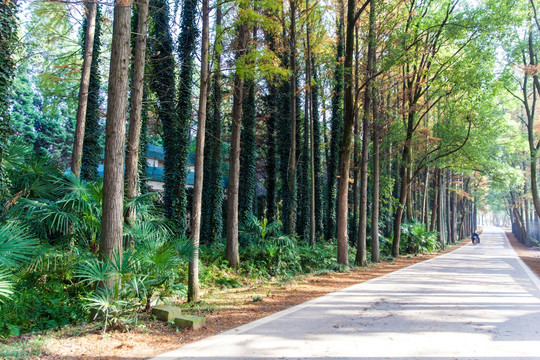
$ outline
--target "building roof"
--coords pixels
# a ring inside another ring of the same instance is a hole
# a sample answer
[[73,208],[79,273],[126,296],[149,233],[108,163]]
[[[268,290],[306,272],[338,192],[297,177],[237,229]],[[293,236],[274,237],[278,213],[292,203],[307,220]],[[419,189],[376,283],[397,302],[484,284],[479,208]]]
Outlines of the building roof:
[[[162,146],[153,145],[149,144],[147,148],[147,156],[148,158],[152,158],[160,160],[164,160],[164,150]],[[188,158],[188,165],[192,165],[193,166],[195,162],[195,154],[193,153],[189,153]]]
[[[146,175],[148,180],[160,182],[164,182],[164,168],[151,166],[148,165]],[[194,186],[194,171],[190,170],[187,175],[186,184],[188,186]],[[227,188],[229,180],[228,176],[222,176],[222,184],[223,188]],[[102,179],[104,170],[104,165],[98,165],[98,174]]]
[[147,157],[150,158],[154,158],[159,160],[163,160],[164,158],[164,150],[162,146],[153,145],[149,144],[147,147]]

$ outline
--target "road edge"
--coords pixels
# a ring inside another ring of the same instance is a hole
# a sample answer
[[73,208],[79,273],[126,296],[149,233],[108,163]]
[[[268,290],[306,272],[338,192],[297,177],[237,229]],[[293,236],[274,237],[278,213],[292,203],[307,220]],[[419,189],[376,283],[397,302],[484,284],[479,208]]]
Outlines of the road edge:
[[503,233],[504,237],[513,253],[514,253],[516,257],[518,262],[525,272],[531,281],[536,287],[540,292],[540,277],[533,272],[526,263],[522,260],[517,252],[514,248],[507,236],[505,231],[501,229],[502,233]]

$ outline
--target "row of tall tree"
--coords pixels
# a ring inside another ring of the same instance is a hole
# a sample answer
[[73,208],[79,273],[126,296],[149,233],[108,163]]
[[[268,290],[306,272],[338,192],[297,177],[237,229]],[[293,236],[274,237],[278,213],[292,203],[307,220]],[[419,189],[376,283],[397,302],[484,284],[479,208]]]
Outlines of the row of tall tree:
[[[226,237],[225,257],[231,267],[239,267],[239,228],[253,216],[281,223],[285,233],[312,244],[337,239],[337,263],[349,266],[350,245],[356,248],[355,264],[361,265],[380,260],[380,238],[392,242],[392,256],[399,256],[403,222],[417,222],[438,233],[442,246],[466,236],[476,228],[477,212],[485,195],[485,177],[498,169],[491,159],[504,122],[498,101],[502,92],[497,55],[502,30],[517,24],[518,18],[501,16],[505,12],[516,14],[534,3],[486,0],[472,3],[461,0],[380,0],[323,2],[314,0],[208,2],[184,0],[179,11],[166,0],[115,0],[107,87],[102,80],[106,50],[102,45],[107,16],[97,1],[85,0],[81,33],[82,59],[74,124],[64,131],[73,133],[70,170],[85,180],[97,179],[97,165],[103,160],[103,208],[100,251],[105,258],[123,250],[123,225],[129,223],[130,214],[123,213],[123,201],[145,191],[145,153],[148,143],[162,143],[165,156],[163,208],[178,236],[191,236],[196,255],[199,242],[211,243]],[[2,42],[15,32],[15,1],[2,4]],[[198,300],[197,259],[194,255],[190,267],[190,300]],[[536,85],[536,51],[532,44],[525,61]],[[194,152],[194,185],[191,193],[187,187],[189,152]],[[8,55],[5,65],[7,90],[14,71]],[[40,7],[68,8],[66,3],[38,2]],[[14,93],[11,115],[16,116],[16,104],[22,98]],[[7,102],[0,110],[9,114]],[[0,114],[5,125],[9,116]]]

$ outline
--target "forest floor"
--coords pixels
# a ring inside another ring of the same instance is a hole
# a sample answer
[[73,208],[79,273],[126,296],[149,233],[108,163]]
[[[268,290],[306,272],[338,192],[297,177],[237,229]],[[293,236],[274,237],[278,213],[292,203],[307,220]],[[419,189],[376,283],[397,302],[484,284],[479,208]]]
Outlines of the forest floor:
[[[128,332],[114,331],[103,335],[96,324],[90,324],[68,327],[42,335],[27,335],[9,340],[10,344],[0,345],[0,355],[3,347],[18,348],[24,349],[25,354],[5,353],[6,359],[99,359],[103,360],[144,359],[253,321],[317,297],[397,270],[440,255],[467,244],[468,240],[454,245],[439,253],[414,256],[404,256],[392,261],[386,261],[363,268],[354,268],[346,272],[307,275],[291,279],[260,282],[254,281],[239,288],[229,289],[206,289],[202,296],[204,300],[194,306],[181,304],[184,313],[205,315],[207,323],[206,327],[197,331],[177,330],[171,325],[153,320],[150,315],[142,315],[138,326]],[[512,235],[506,233],[521,258],[540,276],[540,252],[531,250],[518,243]]]
[[506,231],[506,235],[510,241],[510,242],[514,249],[518,254],[518,255],[525,264],[527,264],[530,269],[540,277],[540,251],[531,249],[520,243],[518,241],[514,235],[510,231]]

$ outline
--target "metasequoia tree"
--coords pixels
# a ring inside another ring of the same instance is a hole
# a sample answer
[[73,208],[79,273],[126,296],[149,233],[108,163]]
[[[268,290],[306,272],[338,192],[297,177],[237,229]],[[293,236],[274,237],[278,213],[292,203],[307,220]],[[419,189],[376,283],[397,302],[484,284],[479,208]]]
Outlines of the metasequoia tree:
[[353,91],[354,87],[353,76],[354,32],[356,22],[369,3],[369,0],[356,9],[356,4],[354,0],[348,0],[347,5],[347,22],[345,42],[344,81],[344,110],[343,133],[340,149],[338,190],[337,225],[337,237],[338,241],[337,250],[337,260],[339,264],[348,265],[348,199],[350,158],[352,150],[352,135],[355,117],[354,114],[354,100]]
[[207,122],[206,132],[207,132],[204,158],[203,185],[201,231],[201,240],[207,243],[221,238],[223,231],[222,206],[223,200],[222,169],[222,117],[221,113],[222,91],[221,54],[223,45],[222,40],[223,35],[222,22],[222,5],[220,1],[216,4],[215,37],[215,42],[213,56],[213,67],[211,85],[211,90],[208,101]]
[[0,53],[0,196],[3,195],[4,185],[3,165],[2,163],[10,129],[9,100],[9,93],[12,83],[15,70],[15,65],[12,57],[15,44],[17,20],[16,19],[17,1],[4,1],[0,3],[0,47],[2,50]]
[[295,234],[295,224],[297,189],[297,98],[296,89],[297,85],[296,50],[296,16],[297,4],[296,0],[289,0],[290,14],[289,47],[289,55],[290,83],[290,102],[291,106],[290,129],[290,136],[291,142],[288,165],[288,181],[290,200],[288,216],[288,234]]
[[113,34],[112,41],[111,60],[109,76],[108,99],[105,144],[105,151],[103,185],[103,204],[101,228],[100,254],[102,258],[112,258],[114,253],[121,254],[122,250],[123,218],[124,170],[125,123],[127,108],[127,98],[130,49],[131,17],[132,2],[128,0],[116,0],[114,7]]
[[[290,207],[294,206],[293,199],[294,195],[291,191],[289,171],[289,161],[291,154],[292,135],[290,131],[291,121],[291,82],[287,80],[281,82],[278,91],[278,105],[277,107],[279,119],[279,126],[277,131],[279,154],[279,179],[281,184],[280,191],[280,196],[282,204],[281,211],[281,218],[283,225],[283,231],[287,233],[290,229],[289,220]],[[282,49],[281,56],[283,67],[288,68],[289,64],[288,52]],[[283,41],[287,40],[285,33],[285,26],[283,23]]]
[[126,153],[126,195],[130,198],[137,196],[138,190],[138,176],[139,160],[140,140],[142,121],[142,116],[143,95],[146,52],[147,25],[148,17],[148,0],[141,0],[137,6],[137,31],[135,39],[135,44],[133,70],[133,74],[131,86],[131,107],[129,123],[129,129]]
[[[91,61],[90,76],[88,88],[88,96],[86,108],[86,119],[84,123],[84,139],[82,149],[82,154],[80,174],[81,179],[94,181],[99,179],[98,171],[98,167],[101,162],[103,151],[102,136],[103,128],[100,123],[101,111],[100,107],[101,103],[101,98],[100,94],[101,84],[99,69],[101,62],[100,58],[101,52],[101,25],[102,21],[101,8],[98,4],[96,9],[94,39],[93,42],[93,49]],[[84,19],[82,28],[83,46],[83,52],[86,47],[86,37],[89,20],[88,17]]]
[[231,146],[229,159],[230,163],[229,168],[229,179],[227,209],[227,226],[226,259],[231,267],[236,268],[239,266],[238,238],[238,223],[239,219],[238,208],[239,187],[240,165],[240,142],[242,115],[242,105],[244,93],[244,78],[238,60],[246,55],[249,38],[249,25],[245,17],[245,9],[241,5],[240,10],[240,22],[236,42],[237,62],[234,80],[233,93],[232,121],[231,138]]
[[369,144],[373,115],[373,102],[375,97],[373,84],[376,56],[376,36],[375,32],[376,0],[370,0],[369,28],[368,39],[367,64],[366,69],[364,99],[364,108],[362,126],[362,150],[360,176],[360,192],[358,236],[357,243],[357,250],[355,262],[359,265],[363,266],[367,264],[367,245],[366,241],[367,233],[367,224],[368,172]]
[[[267,205],[266,212],[266,218],[271,222],[277,220],[278,214],[278,183],[279,167],[277,130],[280,118],[279,114],[278,103],[279,94],[276,82],[273,78],[267,78],[266,83],[268,94],[264,98],[264,103],[267,114],[265,119],[266,127],[266,146],[267,150],[266,157],[266,189],[267,193],[266,200]],[[265,36],[265,42],[268,47],[269,51],[276,52],[276,44],[277,40],[275,34],[268,30],[264,32]]]
[[344,15],[343,0],[338,0],[338,7],[337,40],[336,57],[336,62],[334,71],[333,88],[333,94],[331,102],[331,133],[329,154],[327,157],[327,183],[326,196],[325,233],[327,239],[333,238],[336,233],[336,207],[338,176],[339,154],[343,128],[343,67],[344,45]]
[[314,214],[315,232],[317,236],[324,236],[324,186],[322,166],[323,166],[323,158],[321,150],[321,145],[322,135],[321,137],[322,127],[320,121],[319,111],[320,101],[319,102],[321,86],[318,84],[319,80],[315,58],[311,55],[311,73],[312,83],[310,89],[310,95],[311,103],[310,107],[311,111],[312,137],[312,144],[313,148],[312,163],[313,169],[312,174],[313,178],[312,179],[315,192],[313,201],[315,202],[315,216]]
[[83,145],[85,130],[85,125],[87,109],[90,75],[92,64],[94,45],[94,40],[96,24],[97,1],[93,0],[89,0],[85,2],[87,12],[86,17],[85,50],[84,48],[83,64],[79,91],[77,115],[76,120],[76,127],[72,154],[71,167],[73,173],[79,178],[80,175]]
[[206,113],[207,99],[208,79],[209,31],[209,0],[203,0],[202,7],[202,24],[201,59],[201,73],[199,100],[199,105],[197,121],[197,125],[198,129],[197,134],[195,160],[195,167],[191,227],[192,235],[193,255],[190,261],[188,275],[188,301],[195,302],[199,301],[199,286],[198,271],[200,231],[203,182],[204,155],[206,128]]
[[[306,76],[307,80],[305,101],[306,105],[306,109],[305,116],[307,120],[306,122],[309,126],[310,162],[310,176],[311,180],[310,185],[310,218],[309,241],[310,245],[314,248],[316,235],[316,213],[315,209],[316,205],[316,192],[315,183],[316,179],[315,172],[315,152],[320,150],[315,148],[315,144],[313,106],[312,85],[312,75],[311,73],[312,67],[310,21],[309,1],[306,0],[306,67]],[[303,131],[307,131],[306,127]]]
[[[254,208],[256,201],[256,168],[257,152],[255,128],[256,122],[256,83],[253,78],[249,78],[244,81],[244,90],[242,116],[242,125],[240,141],[242,145],[241,147],[240,160],[241,164],[240,169],[239,198],[239,210],[240,222],[244,221],[256,212]],[[257,38],[257,28],[254,26],[249,47],[252,48],[256,46]]]
[[[527,47],[522,49],[523,75],[520,85],[522,96],[518,97],[522,104],[525,111],[525,123],[527,130],[527,137],[529,146],[530,162],[530,175],[531,189],[533,204],[537,214],[540,214],[540,196],[538,188],[538,155],[540,148],[540,141],[537,140],[535,134],[535,125],[537,97],[540,96],[540,82],[538,78],[538,65],[537,54],[535,50],[534,37],[532,29],[528,31],[527,42]],[[532,84],[528,83],[532,80]]]
[[164,201],[165,213],[168,218],[173,217],[173,203],[177,197],[174,191],[177,187],[176,183],[178,144],[178,140],[176,135],[178,131],[178,119],[175,109],[176,90],[175,83],[175,69],[174,50],[169,23],[169,9],[167,0],[150,0],[150,21],[149,27],[150,57],[150,88],[156,95],[156,102],[157,116],[163,127],[164,171],[165,182],[164,187]]
[[180,63],[180,68],[177,105],[176,110],[178,118],[178,125],[174,130],[174,166],[172,177],[164,180],[172,182],[171,191],[172,200],[171,207],[171,219],[177,224],[177,230],[179,234],[184,234],[186,230],[186,216],[187,196],[186,192],[187,172],[187,168],[189,141],[189,132],[192,121],[192,102],[191,102],[193,83],[193,77],[195,69],[194,59],[198,34],[198,28],[196,23],[197,7],[197,0],[187,0],[183,2],[178,46],[178,50]]

